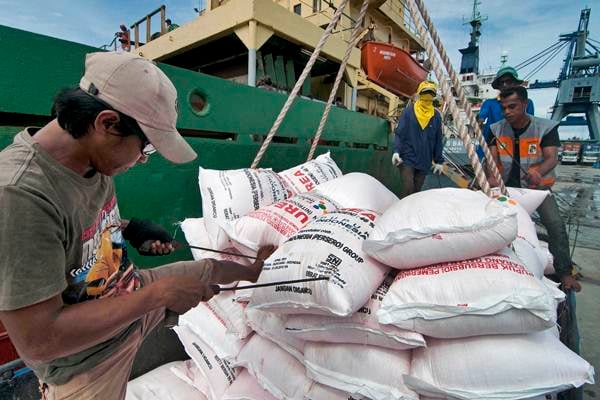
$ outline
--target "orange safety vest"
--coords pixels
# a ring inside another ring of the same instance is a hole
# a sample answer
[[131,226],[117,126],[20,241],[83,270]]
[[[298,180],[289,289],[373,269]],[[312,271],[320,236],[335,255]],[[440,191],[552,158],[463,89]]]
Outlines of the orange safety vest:
[[[531,116],[531,122],[526,131],[519,136],[519,149],[514,149],[514,131],[506,119],[499,121],[491,126],[492,133],[496,136],[498,151],[501,163],[501,171],[504,182],[507,182],[512,168],[520,168],[512,161],[516,150],[518,151],[521,168],[520,175],[522,187],[528,187],[528,183],[525,178],[526,174],[523,170],[535,169],[544,161],[541,145],[542,138],[557,126],[558,122],[552,120]],[[556,178],[554,169],[542,177],[542,181],[538,188],[548,188],[555,184]]]

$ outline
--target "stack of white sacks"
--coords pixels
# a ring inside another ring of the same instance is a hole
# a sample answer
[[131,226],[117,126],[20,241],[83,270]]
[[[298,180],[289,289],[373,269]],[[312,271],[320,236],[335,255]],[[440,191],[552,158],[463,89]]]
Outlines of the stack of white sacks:
[[[490,199],[481,193],[458,189],[429,190],[400,200],[373,177],[359,173],[343,175],[327,153],[312,161],[278,174],[269,169],[220,171],[201,169],[199,177],[204,218],[186,220],[181,224],[189,244],[251,255],[260,247],[271,243],[279,249],[266,261],[258,283],[320,277],[328,280],[224,292],[182,315],[176,331],[192,360],[178,366],[177,373],[209,400],[331,399],[525,399],[552,393],[593,381],[593,367],[561,344],[557,337],[556,306],[565,296],[542,272],[552,260],[538,240],[530,215],[547,193],[523,190],[511,192],[511,198]],[[195,251],[195,259],[208,257],[250,263],[247,258]]]

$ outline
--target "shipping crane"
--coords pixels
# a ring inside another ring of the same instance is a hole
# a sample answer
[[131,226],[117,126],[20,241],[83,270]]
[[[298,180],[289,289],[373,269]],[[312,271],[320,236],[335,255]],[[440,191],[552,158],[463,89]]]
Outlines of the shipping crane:
[[590,38],[588,28],[591,10],[587,7],[581,11],[578,29],[573,32],[560,35],[557,42],[531,57],[516,66],[517,71],[529,68],[529,72],[525,76],[525,80],[528,80],[541,70],[553,59],[566,48],[566,53],[563,64],[557,79],[549,81],[535,81],[529,85],[529,89],[559,88],[552,111],[552,119],[558,121],[571,114],[585,114],[585,118],[581,117],[569,117],[560,125],[588,125],[590,140],[600,140],[600,41]]

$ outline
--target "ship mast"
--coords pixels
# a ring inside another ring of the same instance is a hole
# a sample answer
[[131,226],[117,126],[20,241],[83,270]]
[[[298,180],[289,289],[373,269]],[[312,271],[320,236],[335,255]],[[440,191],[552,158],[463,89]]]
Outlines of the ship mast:
[[472,26],[468,47],[459,50],[462,54],[460,73],[462,74],[467,73],[472,73],[479,74],[479,39],[481,35],[481,24],[489,18],[486,16],[482,16],[478,8],[481,3],[481,0],[473,0],[473,9],[470,21],[466,21],[462,24],[468,24]]

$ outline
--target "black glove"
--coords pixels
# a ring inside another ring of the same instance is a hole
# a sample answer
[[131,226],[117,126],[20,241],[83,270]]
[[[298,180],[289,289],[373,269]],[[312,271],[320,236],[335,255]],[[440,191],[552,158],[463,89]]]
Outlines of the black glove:
[[162,243],[171,243],[173,240],[172,236],[161,226],[149,220],[141,220],[133,217],[122,233],[124,238],[129,241],[132,246],[137,249],[139,254],[147,256],[153,256],[157,254],[151,252],[151,247],[139,249],[144,243],[149,242],[159,241]]

